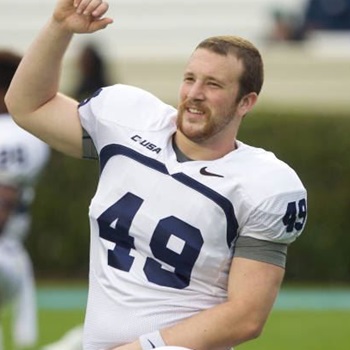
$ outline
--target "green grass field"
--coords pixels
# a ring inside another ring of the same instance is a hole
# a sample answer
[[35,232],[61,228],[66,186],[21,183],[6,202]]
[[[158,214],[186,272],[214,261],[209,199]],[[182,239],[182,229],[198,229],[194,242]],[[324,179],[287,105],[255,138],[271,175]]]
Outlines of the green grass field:
[[[40,309],[38,314],[39,318],[39,340],[36,347],[26,348],[26,350],[39,350],[42,346],[57,340],[67,331],[76,325],[83,323],[84,314],[84,310],[52,310]],[[8,311],[3,314],[3,332],[4,350],[18,350],[13,345],[10,325],[11,321],[11,315]]]
[[[261,337],[237,348],[244,350],[293,350],[297,349],[320,350],[327,350],[331,349],[344,350],[349,350],[350,337],[349,333],[350,327],[350,310],[348,311],[273,311]],[[40,310],[39,316],[40,336],[38,346],[29,350],[35,350],[40,349],[40,346],[51,342],[57,339],[68,330],[72,327],[82,322],[83,318],[83,312],[79,310],[68,311],[46,310]],[[6,314],[4,320],[5,345],[4,350],[14,350],[11,339],[9,336],[9,315]]]
[[[317,350],[327,350],[331,349],[344,350],[348,350],[350,342],[350,309],[343,310],[274,310],[271,314],[263,334],[259,338],[238,347],[235,349],[248,350],[294,350],[298,349]],[[72,327],[79,324],[83,321],[84,311],[80,309],[74,310],[59,310],[39,309],[39,318],[40,338],[37,346],[26,350],[39,350],[41,346],[56,340]],[[4,339],[5,345],[4,350],[15,350],[12,344],[12,340],[9,334],[10,313],[6,312],[3,317]]]
[[257,339],[237,347],[242,350],[294,350],[298,349],[303,350],[328,350],[332,349],[343,350],[348,350],[350,342],[350,310],[344,311],[273,311],[262,335]]

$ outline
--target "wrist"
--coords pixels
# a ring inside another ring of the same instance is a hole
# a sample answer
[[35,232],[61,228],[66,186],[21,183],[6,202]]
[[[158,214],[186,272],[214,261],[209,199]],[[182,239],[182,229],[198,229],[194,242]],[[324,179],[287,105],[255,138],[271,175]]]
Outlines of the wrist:
[[155,348],[166,346],[166,345],[158,329],[157,331],[156,331],[141,335],[139,338],[140,345],[142,350],[151,350]]
[[73,32],[65,26],[65,22],[63,21],[61,21],[54,16],[52,16],[48,23],[48,27],[50,28],[52,32],[56,33],[56,35],[62,36],[69,37],[73,36],[74,32]]

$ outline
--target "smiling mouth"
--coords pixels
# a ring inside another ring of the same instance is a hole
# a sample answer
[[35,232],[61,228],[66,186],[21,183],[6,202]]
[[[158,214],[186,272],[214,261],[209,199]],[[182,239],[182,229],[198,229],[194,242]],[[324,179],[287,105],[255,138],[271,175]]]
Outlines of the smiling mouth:
[[191,107],[187,108],[187,111],[192,114],[200,115],[204,115],[205,114],[204,111],[203,111],[196,108]]

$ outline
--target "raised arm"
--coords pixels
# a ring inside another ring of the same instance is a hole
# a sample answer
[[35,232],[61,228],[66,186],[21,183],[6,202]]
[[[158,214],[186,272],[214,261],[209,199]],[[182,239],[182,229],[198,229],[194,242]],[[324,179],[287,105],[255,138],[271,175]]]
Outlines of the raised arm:
[[78,102],[58,92],[61,67],[64,55],[72,38],[75,33],[92,33],[102,29],[112,23],[112,19],[104,17],[108,9],[108,4],[101,0],[58,0],[55,9],[51,18],[27,51],[15,75],[5,98],[6,104],[11,115],[20,126],[41,139],[57,150],[72,156],[81,157],[82,153],[82,130],[77,109]]

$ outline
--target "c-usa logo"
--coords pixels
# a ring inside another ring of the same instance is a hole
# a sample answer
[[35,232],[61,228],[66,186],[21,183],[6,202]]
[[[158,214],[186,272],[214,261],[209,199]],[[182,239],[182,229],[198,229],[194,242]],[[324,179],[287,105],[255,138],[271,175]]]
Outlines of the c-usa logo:
[[162,149],[156,145],[138,135],[135,135],[131,137],[131,141],[132,140],[137,143],[138,143],[149,150],[153,152],[160,153]]

